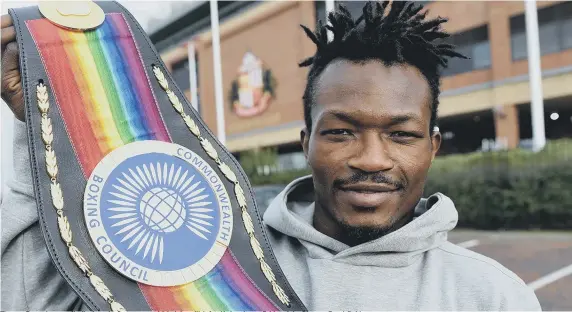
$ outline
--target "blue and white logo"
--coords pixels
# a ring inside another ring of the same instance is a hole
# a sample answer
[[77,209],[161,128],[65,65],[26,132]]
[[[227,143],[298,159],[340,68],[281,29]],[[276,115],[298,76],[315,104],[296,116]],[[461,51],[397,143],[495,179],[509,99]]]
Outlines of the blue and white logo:
[[142,283],[159,286],[171,286],[189,283],[208,273],[220,260],[230,242],[233,220],[229,197],[222,179],[204,159],[188,149],[176,144],[157,141],[141,141],[128,144],[113,151],[104,158],[93,171],[87,185],[84,200],[84,212],[89,233],[100,254],[118,271],[127,277]]

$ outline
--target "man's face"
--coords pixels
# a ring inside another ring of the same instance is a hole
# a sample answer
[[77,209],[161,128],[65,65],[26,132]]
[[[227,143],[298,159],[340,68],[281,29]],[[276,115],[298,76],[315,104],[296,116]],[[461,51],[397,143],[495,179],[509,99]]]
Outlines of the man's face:
[[388,67],[377,61],[354,63],[344,59],[332,63],[324,70],[316,82],[312,112],[312,129],[302,131],[302,144],[309,164],[312,170],[316,195],[316,215],[325,231],[335,236],[358,236],[353,238],[359,240],[369,240],[381,235],[409,216],[421,197],[427,173],[440,144],[441,138],[439,134],[433,134],[429,128],[431,112],[430,107],[431,97],[428,83],[419,70],[409,65],[399,65]]

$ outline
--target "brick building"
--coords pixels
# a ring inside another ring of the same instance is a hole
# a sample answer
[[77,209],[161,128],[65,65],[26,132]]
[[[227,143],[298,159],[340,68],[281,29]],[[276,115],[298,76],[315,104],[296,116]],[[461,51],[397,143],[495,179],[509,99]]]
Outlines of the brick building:
[[[222,66],[227,146],[233,153],[266,146],[278,146],[282,168],[295,168],[304,165],[299,139],[299,132],[303,124],[302,95],[308,68],[298,68],[297,63],[314,53],[314,46],[298,25],[303,24],[313,29],[317,19],[325,19],[324,2],[302,1],[254,2],[219,2]],[[532,135],[524,5],[522,1],[493,2],[489,1],[459,2],[426,1],[430,16],[447,16],[449,20],[444,29],[453,34],[451,40],[463,54],[470,56],[471,60],[453,60],[443,76],[439,126],[445,138],[441,154],[469,152],[494,148],[528,147]],[[546,135],[548,140],[572,136],[572,2],[554,1],[537,1],[545,110]],[[189,89],[189,70],[186,43],[191,37],[196,46],[199,110],[202,117],[216,134],[216,118],[212,48],[210,29],[209,3],[205,2],[184,16],[150,35],[182,89]],[[360,12],[363,2],[353,1],[346,3],[356,15]],[[245,87],[241,81],[249,81],[256,86]]]

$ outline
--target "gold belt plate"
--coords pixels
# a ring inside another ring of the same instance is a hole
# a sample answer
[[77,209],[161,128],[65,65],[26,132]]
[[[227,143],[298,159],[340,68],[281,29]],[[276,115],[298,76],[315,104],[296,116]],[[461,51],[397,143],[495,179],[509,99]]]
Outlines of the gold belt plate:
[[105,19],[105,14],[103,11],[95,2],[87,0],[76,0],[74,1],[40,1],[38,6],[40,11],[43,16],[53,23],[61,27],[72,30],[83,31],[93,29],[97,27],[103,23]]

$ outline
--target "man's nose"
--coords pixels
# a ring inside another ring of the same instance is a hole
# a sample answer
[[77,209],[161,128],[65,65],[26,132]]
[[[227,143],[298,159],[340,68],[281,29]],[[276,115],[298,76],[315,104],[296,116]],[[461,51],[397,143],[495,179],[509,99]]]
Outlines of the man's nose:
[[348,164],[351,168],[367,172],[377,172],[390,170],[394,167],[394,163],[391,157],[388,142],[385,142],[379,134],[368,134],[363,136],[359,142],[359,146],[356,146],[354,155],[349,160]]

